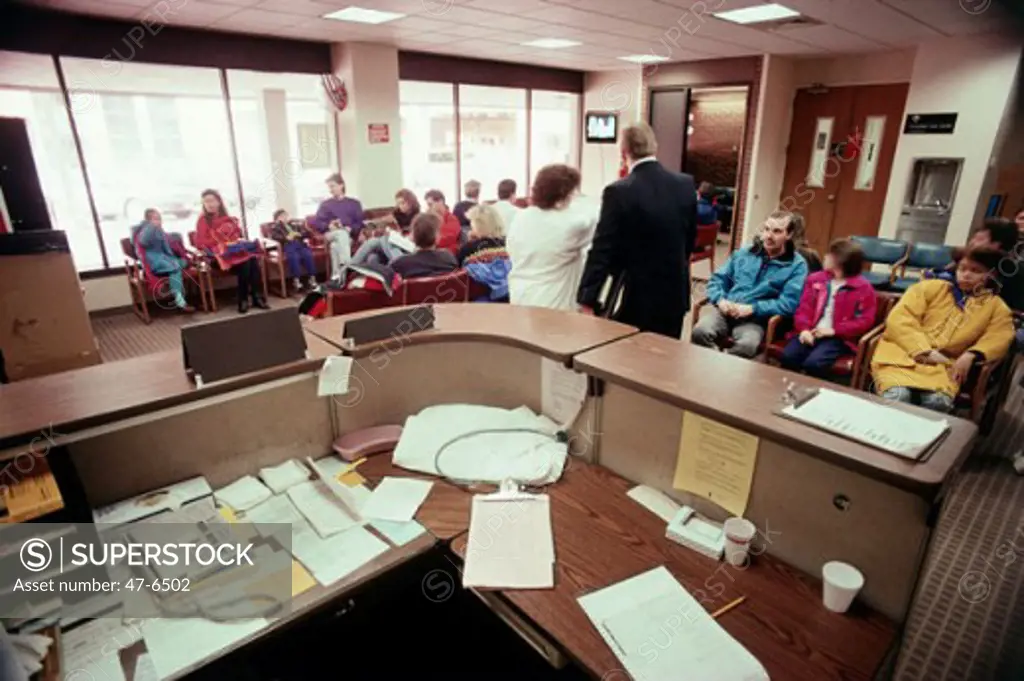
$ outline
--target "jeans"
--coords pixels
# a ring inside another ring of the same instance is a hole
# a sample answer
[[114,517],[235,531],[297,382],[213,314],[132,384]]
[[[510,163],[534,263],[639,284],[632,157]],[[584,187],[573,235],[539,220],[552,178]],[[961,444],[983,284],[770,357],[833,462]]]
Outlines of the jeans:
[[895,386],[884,391],[881,396],[886,399],[907,403],[914,403],[916,398],[917,403],[924,408],[939,412],[947,413],[953,409],[954,399],[945,393]]
[[810,346],[802,344],[798,337],[793,337],[786,345],[781,358],[781,363],[783,367],[789,370],[798,372],[803,371],[812,376],[820,378],[827,378],[830,374],[830,370],[836,360],[844,355],[853,354],[844,341],[834,337],[818,339]]
[[283,244],[282,249],[287,262],[287,265],[290,276],[296,278],[300,276],[300,271],[304,270],[307,276],[315,276],[315,268],[312,251],[303,241],[297,239],[292,241],[288,241]]
[[372,264],[388,265],[395,259],[406,254],[404,250],[392,244],[386,235],[369,239],[360,246],[351,261],[353,265]]
[[734,342],[733,346],[728,349],[728,353],[739,357],[750,358],[755,356],[765,333],[765,327],[749,318],[742,320],[728,318],[716,307],[708,305],[702,310],[698,323],[692,328],[691,341],[697,345],[707,347],[714,347],[722,340],[731,335]]
[[344,229],[328,230],[323,235],[329,247],[330,252],[331,272],[331,276],[337,275],[345,265],[346,265],[352,260],[351,245],[351,237],[348,231]]

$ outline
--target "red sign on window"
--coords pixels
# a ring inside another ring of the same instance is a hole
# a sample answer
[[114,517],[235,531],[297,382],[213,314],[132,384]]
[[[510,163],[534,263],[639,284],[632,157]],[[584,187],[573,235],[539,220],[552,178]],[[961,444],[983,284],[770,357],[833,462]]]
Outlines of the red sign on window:
[[389,125],[385,123],[371,124],[368,124],[369,141],[371,144],[386,143],[390,142],[389,129]]

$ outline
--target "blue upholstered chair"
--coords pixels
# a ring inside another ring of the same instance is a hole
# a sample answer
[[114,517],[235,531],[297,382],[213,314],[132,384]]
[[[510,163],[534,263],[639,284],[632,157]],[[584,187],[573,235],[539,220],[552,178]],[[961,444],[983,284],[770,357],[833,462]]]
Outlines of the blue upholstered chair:
[[[952,247],[940,244],[915,243],[911,246],[909,254],[900,266],[898,276],[893,279],[890,285],[890,290],[899,293],[904,293],[910,286],[922,280],[925,270],[943,270],[953,262]],[[907,277],[907,268],[915,270]]]
[[862,274],[877,290],[889,290],[891,282],[895,279],[897,269],[903,259],[907,256],[909,245],[906,241],[885,238],[861,236],[853,236],[850,238],[860,245],[863,251],[865,262],[871,264],[882,264],[890,266],[889,272],[875,272],[869,269]]

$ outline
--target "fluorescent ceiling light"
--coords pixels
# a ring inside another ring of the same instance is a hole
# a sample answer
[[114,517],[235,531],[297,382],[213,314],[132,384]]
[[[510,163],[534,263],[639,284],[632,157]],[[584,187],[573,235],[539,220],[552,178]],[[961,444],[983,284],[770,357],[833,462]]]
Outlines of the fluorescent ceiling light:
[[380,24],[402,18],[407,15],[399,13],[376,10],[351,6],[340,10],[323,15],[322,18],[327,19],[368,24]]
[[799,12],[776,3],[767,4],[717,13],[712,13],[715,17],[728,21],[741,24],[749,24],[773,21],[799,16]]
[[544,38],[522,43],[520,44],[524,46],[552,49],[559,49],[582,45],[582,43],[578,41],[554,38]]
[[667,57],[650,54],[636,54],[620,57],[618,59],[638,64],[646,64],[666,62],[670,59]]

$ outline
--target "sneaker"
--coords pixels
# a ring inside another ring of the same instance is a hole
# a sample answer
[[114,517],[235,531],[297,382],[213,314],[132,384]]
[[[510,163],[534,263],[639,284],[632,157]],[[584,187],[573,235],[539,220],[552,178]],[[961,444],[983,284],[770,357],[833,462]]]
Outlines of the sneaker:
[[303,286],[301,279],[298,277],[294,277],[292,281],[292,286],[295,291],[299,291],[302,290]]
[[318,282],[314,276],[309,276],[307,280],[307,286],[308,290],[313,290],[318,287]]

